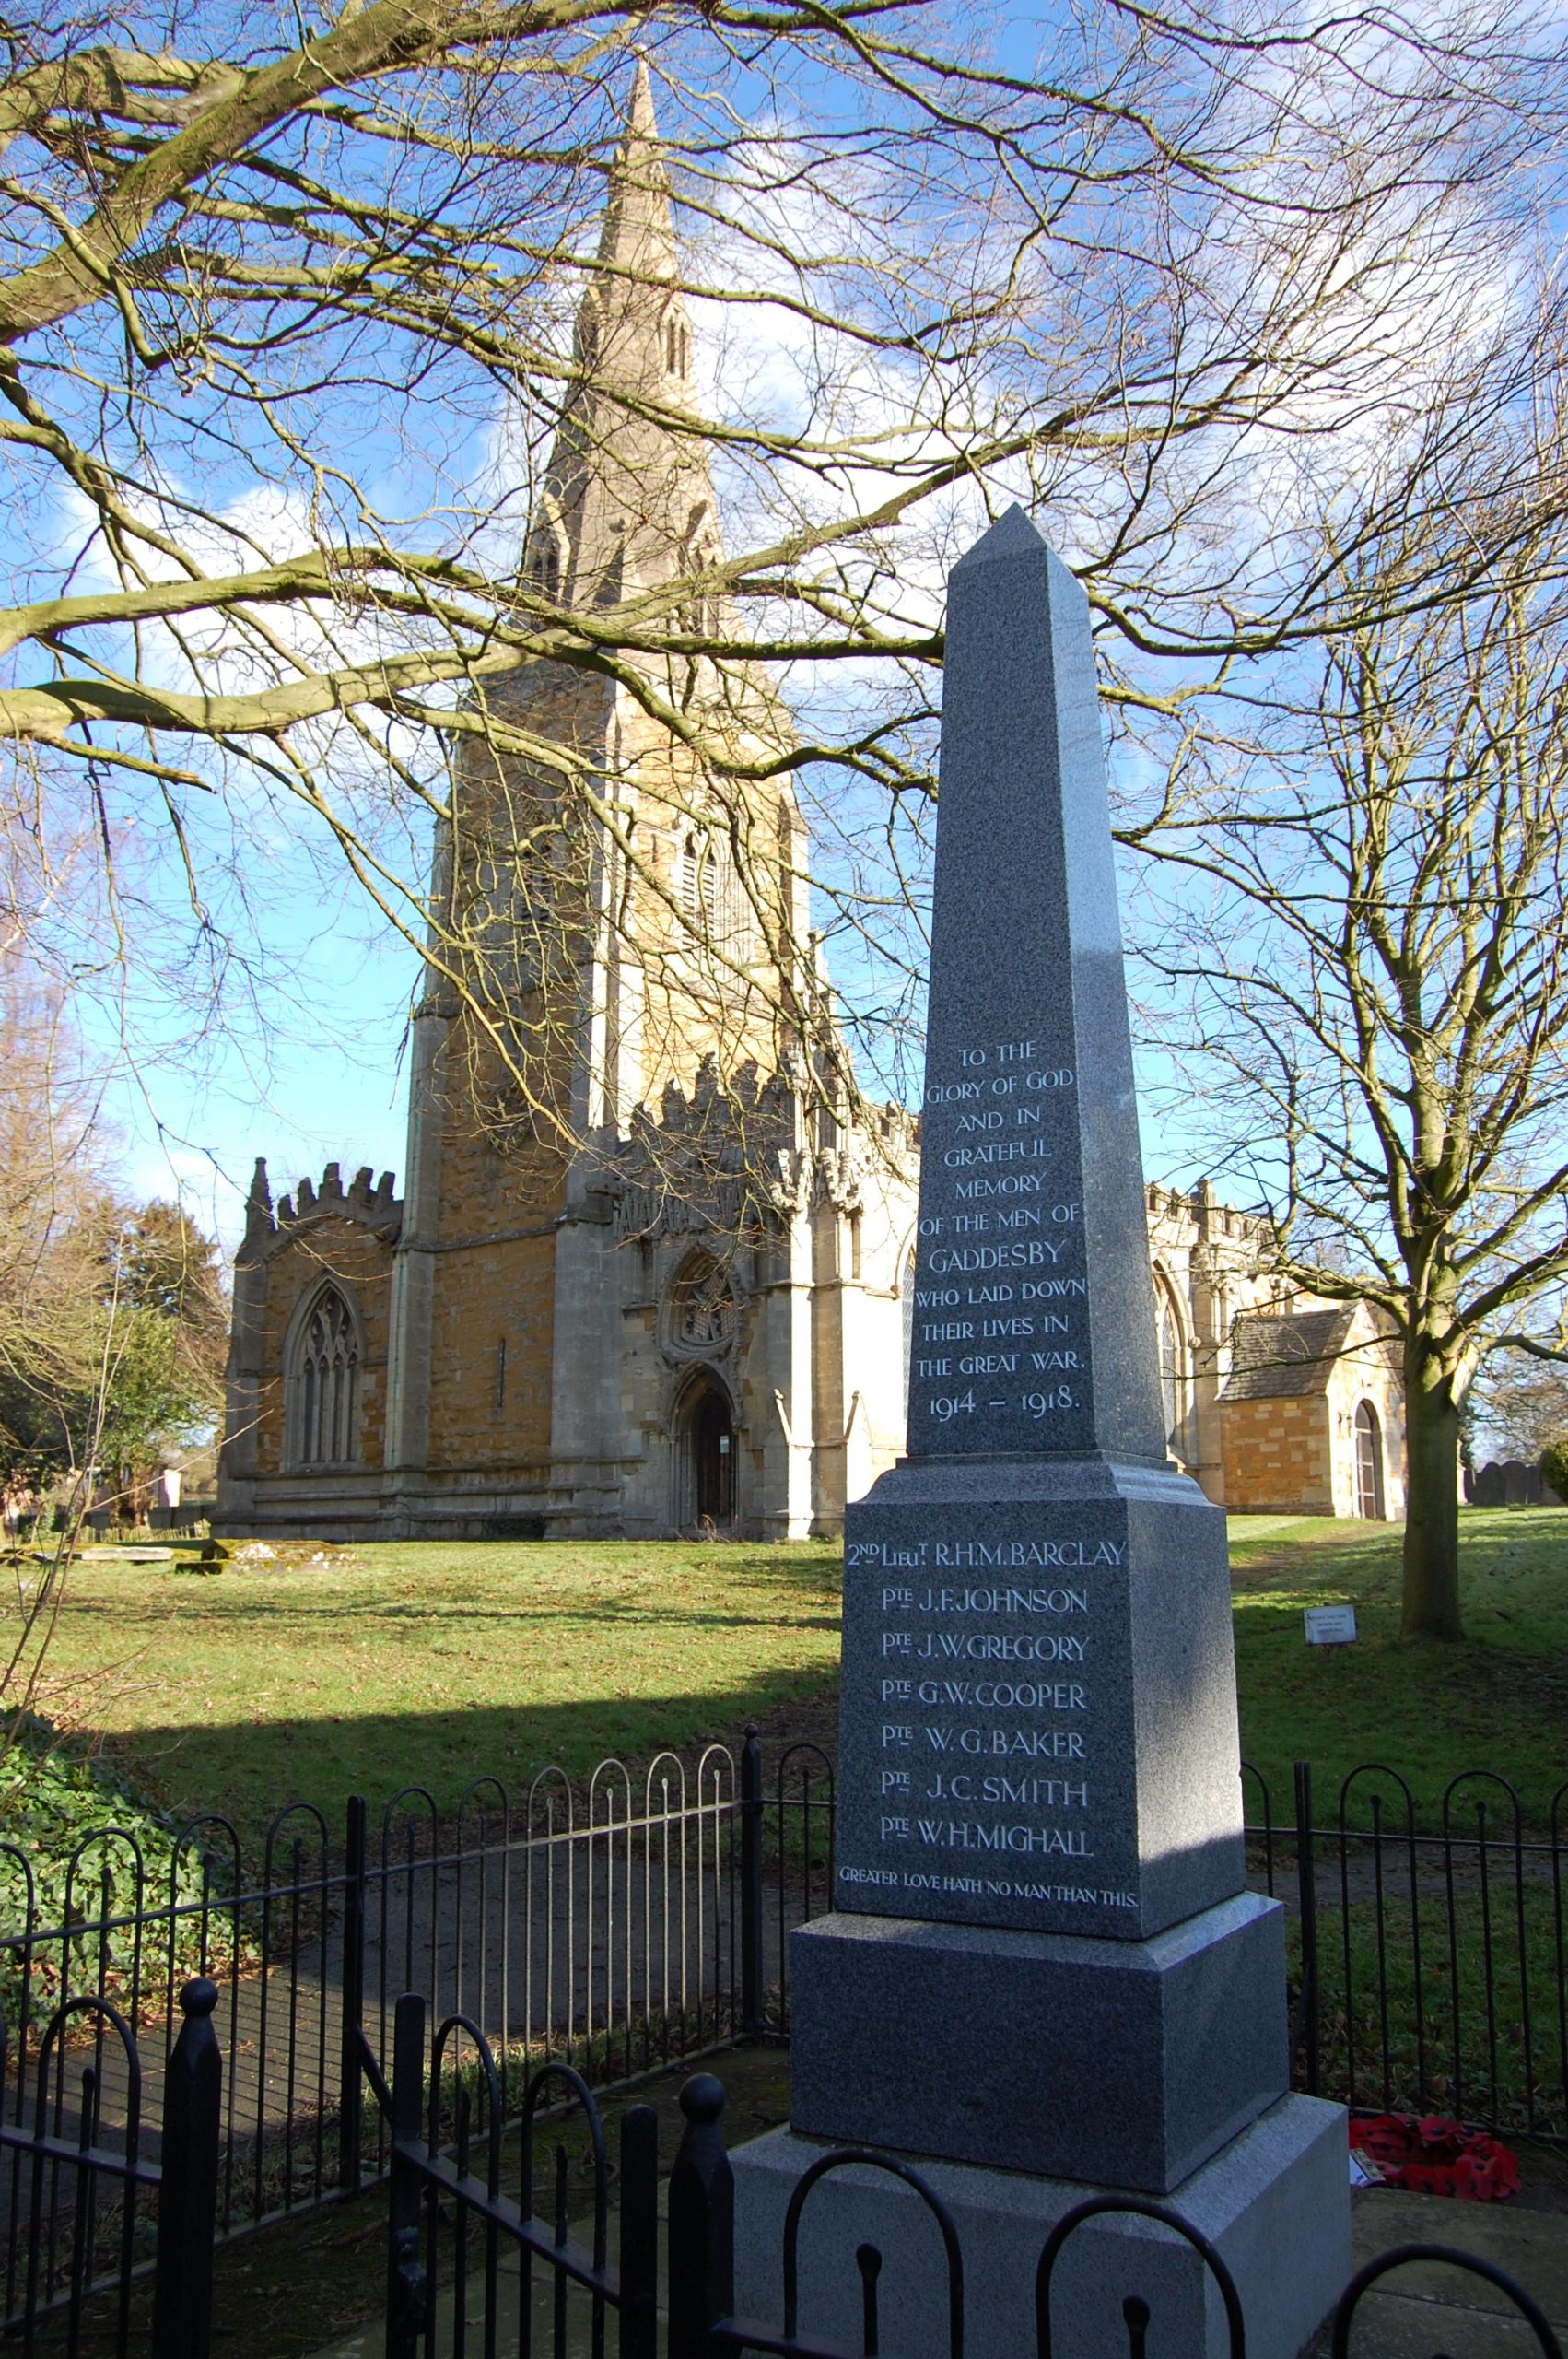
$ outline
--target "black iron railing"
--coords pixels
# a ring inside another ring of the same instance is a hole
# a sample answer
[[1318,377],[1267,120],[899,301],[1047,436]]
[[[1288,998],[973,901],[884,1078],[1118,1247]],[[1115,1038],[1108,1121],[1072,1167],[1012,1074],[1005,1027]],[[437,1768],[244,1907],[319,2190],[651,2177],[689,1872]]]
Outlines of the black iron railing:
[[1513,1785],[1493,1771],[1470,1771],[1452,1778],[1424,1813],[1405,1779],[1377,1763],[1361,1765],[1340,1782],[1320,1825],[1311,1765],[1295,1765],[1292,1813],[1281,1821],[1260,1773],[1245,1764],[1251,1879],[1287,1907],[1296,2080],[1307,2092],[1341,2099],[1356,2110],[1438,2114],[1497,2132],[1568,2142],[1568,1784],[1557,1789],[1540,1823],[1531,1827]]
[[[832,1766],[817,1747],[793,1744],[768,1768],[754,1731],[735,1749],[712,1744],[689,1762],[667,1752],[641,1770],[610,1760],[580,1782],[546,1770],[516,1795],[494,1778],[476,1779],[447,1814],[424,1788],[407,1788],[373,1814],[352,1797],[338,1841],[318,1808],[297,1802],[275,1814],[253,1861],[228,1820],[208,1816],[183,1828],[158,1869],[123,1828],[84,1836],[64,1866],[64,1915],[48,1923],[32,1902],[0,1934],[0,2122],[29,2124],[41,2035],[64,1995],[86,1994],[108,2013],[53,2033],[61,2053],[90,2048],[92,2122],[119,2136],[159,2093],[177,2038],[181,1985],[195,1975],[214,1983],[216,2027],[230,2064],[223,2093],[217,2213],[219,2237],[331,2201],[388,2172],[394,2002],[407,1989],[482,2028],[496,2063],[503,2117],[515,2118],[532,2071],[548,2056],[599,2087],[619,2085],[744,2035],[779,2029],[789,1928],[829,1904],[833,1814]],[[1,2327],[24,2315],[29,2213],[14,2154],[0,2143],[0,2228],[7,2248]],[[136,2036],[138,2060],[101,2026],[112,2019]]]
[[[964,2359],[965,2292],[959,2237],[945,2203],[919,2170],[904,2159],[862,2149],[834,2151],[812,2163],[793,2189],[783,2224],[780,2271],[784,2315],[776,2320],[736,2316],[733,2182],[720,2122],[725,2095],[720,2083],[705,2074],[688,2083],[680,2098],[686,2127],[671,2172],[667,2253],[668,2359],[735,2359],[747,2351],[775,2354],[777,2359],[877,2359],[883,2348],[877,2291],[885,2256],[846,2224],[836,2265],[842,2272],[841,2315],[860,2317],[860,2335],[831,2340],[801,2329],[798,2295],[802,2214],[813,2192],[840,2168],[869,2165],[904,2181],[936,2222],[944,2256],[940,2295],[922,2319],[917,2348]],[[1167,2276],[1159,2269],[1160,2245],[1180,2240],[1195,2250],[1219,2294],[1229,2359],[1246,2359],[1246,2331],[1242,2301],[1223,2255],[1173,2203],[1109,2194],[1081,2202],[1054,2224],[1036,2256],[1024,2248],[1016,2256],[1020,2278],[1033,2294],[1036,2359],[1050,2359],[1059,2333],[1074,2324],[1072,2297],[1057,2290],[1058,2263],[1080,2228],[1111,2215],[1147,2224],[1154,2231],[1125,2245],[1126,2265],[1140,2276],[1139,2253],[1148,2256],[1147,2292],[1129,2291],[1119,2306],[1128,2359],[1171,2347],[1171,2318],[1162,2315]],[[1440,2264],[1487,2283],[1506,2321],[1509,2347],[1564,2359],[1553,2328],[1538,2301],[1497,2265],[1444,2243],[1401,2245],[1371,2261],[1352,2277],[1335,2305],[1330,2324],[1331,2359],[1347,2359],[1363,2304],[1391,2273],[1409,2263]],[[461,2359],[462,2344],[431,2340],[430,2359]],[[549,2359],[569,2359],[565,2331],[556,2331]],[[1091,2329],[1095,2349],[1102,2347],[1103,2320]]]
[[[934,2218],[946,2260],[941,2296],[917,2343],[964,2359],[966,2290],[959,2236],[942,2199],[908,2160],[866,2149],[838,2149],[816,2158],[792,2189],[782,2228],[780,2318],[737,2315],[734,2185],[721,2127],[724,2087],[709,2073],[694,2076],[681,2092],[684,2131],[670,2171],[667,2235],[660,2236],[657,2117],[644,2105],[624,2114],[613,2210],[607,2142],[592,2092],[572,2068],[549,2062],[530,2074],[510,2139],[497,2056],[472,2019],[451,2014],[430,2036],[425,2001],[405,1993],[394,2011],[385,2292],[377,2341],[394,2359],[460,2359],[501,2348],[604,2359],[612,2336],[620,2359],[656,2359],[661,2293],[668,2359],[735,2359],[747,2351],[811,2359],[874,2359],[883,2347],[877,2296],[884,2255],[871,2240],[853,2241],[852,2209],[840,2230],[845,2313],[859,2318],[859,2336],[832,2341],[802,2328],[798,2290],[801,2224],[808,2202],[839,2170],[892,2174]],[[197,1981],[183,1993],[184,2022],[161,2087],[161,2167],[140,2152],[140,2116],[103,2146],[89,2089],[83,2089],[79,2134],[63,2135],[60,2062],[72,2022],[88,2023],[123,2045],[135,2081],[135,2040],[109,2002],[67,2001],[41,2036],[37,2108],[30,2122],[0,2128],[0,2144],[27,2166],[35,2222],[21,2347],[30,2353],[57,2260],[64,2269],[67,2349],[78,2350],[87,2305],[107,2293],[113,2315],[93,2330],[93,2347],[129,2359],[128,2253],[136,2241],[137,2195],[148,2193],[157,2248],[151,2346],[160,2359],[207,2359],[212,2335],[213,2259],[221,2176],[222,2061],[212,2024],[216,1987]],[[1171,2204],[1110,2195],[1078,2205],[1050,2229],[1038,2254],[1018,2252],[1019,2296],[1033,2295],[1036,2359],[1048,2359],[1076,2299],[1057,2287],[1058,2261],[1079,2228],[1114,2212],[1154,2230],[1124,2248],[1135,2282],[1119,2305],[1129,2359],[1167,2339],[1158,2239],[1193,2246],[1222,2294],[1231,2359],[1245,2359],[1246,2318],[1224,2256]],[[1405,2263],[1442,2264],[1484,2279],[1546,2359],[1563,2357],[1539,2303],[1497,2267],[1451,2246],[1422,2243],[1385,2252],[1350,2281],[1331,2321],[1332,2359],[1344,2359],[1362,2301]],[[535,2200],[543,2107],[565,2096],[586,2132],[589,2189],[574,2198],[567,2149],[557,2142],[545,2202]],[[97,2265],[93,2231],[100,2212],[123,2255],[117,2271]],[[46,2224],[53,2211],[76,2232],[56,2237]],[[1137,2283],[1142,2254],[1152,2272],[1146,2289]]]
[[[603,2359],[607,2322],[614,2318],[622,2359],[656,2359],[659,2195],[656,2116],[649,2106],[630,2106],[623,2117],[618,2163],[618,2260],[610,2259],[610,2170],[607,2146],[592,2093],[573,2068],[554,2061],[537,2068],[525,2085],[518,2128],[516,2192],[503,2186],[507,2120],[497,2060],[475,2025],[461,2015],[449,2016],[429,2039],[424,1999],[406,1993],[396,2006],[391,2122],[387,2359],[417,2359],[418,2352],[491,2350],[509,2330],[520,2351],[532,2348],[536,2289],[544,2293],[553,2347],[566,2353],[572,2297],[586,2305],[591,2359]],[[542,2107],[558,2111],[564,2099],[588,2129],[592,2189],[585,2242],[574,2235],[566,2147],[556,2143],[553,2182],[545,2209],[535,2209],[536,2136]]]
[[[125,2016],[107,2000],[82,1996],[62,2001],[41,2030],[30,2096],[0,2127],[0,2156],[10,2180],[5,2270],[6,2318],[19,2327],[24,2354],[31,2354],[38,2323],[52,2311],[63,2312],[68,2351],[79,2350],[84,2314],[96,2300],[109,2309],[104,2340],[121,2359],[130,2346],[132,2288],[143,2270],[153,2272],[153,2346],[160,2359],[207,2359],[219,2181],[222,2060],[212,2020],[218,1994],[211,1981],[196,1978],[180,1993],[181,2025],[161,2076],[155,2160],[143,2109],[143,2071],[136,2041]],[[104,2118],[105,2061],[112,2056],[123,2064],[126,2101],[116,2122]]]
[[[79,2214],[55,2153],[34,2201],[41,2068],[47,2046],[53,2140],[98,2154],[131,2153],[162,2108],[189,1980],[214,1985],[213,2027],[228,2058],[219,2125],[216,2236],[337,2200],[391,2169],[395,2001],[417,1990],[436,2021],[461,2016],[487,2045],[500,2120],[516,2123],[544,2060],[568,2065],[587,2087],[624,2086],[673,2062],[788,2027],[790,1931],[832,1906],[835,1809],[831,1763],[815,1745],[786,1745],[769,1760],[751,1731],[741,1743],[636,1770],[610,1762],[579,1782],[548,1771],[517,1793],[479,1779],[445,1815],[427,1790],[407,1790],[373,1813],[351,1801],[339,1837],[306,1804],[277,1813],[253,1862],[226,1821],[198,1821],[156,1874],[123,1829],[84,1838],[66,1865],[67,1912],[51,1926],[31,1908],[0,1933],[0,2224],[5,2325],[153,2264],[152,2238],[133,2172],[122,2213],[104,2163]],[[1361,2109],[1446,2114],[1474,2127],[1568,2142],[1568,1787],[1532,1825],[1505,1780],[1487,1771],[1454,1780],[1424,1813],[1403,1780],[1372,1764],[1358,1768],[1319,1810],[1310,1766],[1299,1764],[1288,1809],[1246,1770],[1249,1876],[1286,1908],[1296,2083]]]

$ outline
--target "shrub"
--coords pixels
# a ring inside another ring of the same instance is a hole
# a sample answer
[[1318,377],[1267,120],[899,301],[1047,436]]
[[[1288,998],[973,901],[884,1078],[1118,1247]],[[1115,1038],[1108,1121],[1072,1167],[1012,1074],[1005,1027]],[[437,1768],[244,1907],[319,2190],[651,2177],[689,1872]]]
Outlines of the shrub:
[[[204,1928],[202,1904],[221,1902],[211,1864],[193,1842],[177,1849],[178,1833],[170,1821],[101,1762],[65,1743],[45,1722],[31,1717],[0,1727],[0,2015],[16,2024],[24,1977],[30,1978],[29,2007],[35,2022],[64,1997],[99,1990],[116,2002],[162,2008],[164,1977],[171,1967],[176,1982],[231,1956],[234,1943],[221,1906]],[[143,1935],[139,1978],[134,1927],[97,1931],[99,1919],[132,1917],[139,1910],[164,1912]],[[64,1938],[28,1950],[27,1935],[71,1929]]]
[[1543,1481],[1564,1503],[1568,1505],[1568,1436],[1550,1442],[1541,1453],[1539,1467]]

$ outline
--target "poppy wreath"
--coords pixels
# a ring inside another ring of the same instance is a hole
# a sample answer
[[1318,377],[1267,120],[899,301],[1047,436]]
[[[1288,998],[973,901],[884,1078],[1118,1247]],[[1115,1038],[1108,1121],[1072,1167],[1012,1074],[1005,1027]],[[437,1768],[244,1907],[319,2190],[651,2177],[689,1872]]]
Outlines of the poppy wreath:
[[1503,2201],[1517,2192],[1521,2182],[1515,2154],[1488,2132],[1466,2130],[1460,2123],[1445,2118],[1384,2114],[1352,2118],[1350,2129],[1350,2142],[1379,2168],[1384,2183],[1409,2191],[1475,2201]]

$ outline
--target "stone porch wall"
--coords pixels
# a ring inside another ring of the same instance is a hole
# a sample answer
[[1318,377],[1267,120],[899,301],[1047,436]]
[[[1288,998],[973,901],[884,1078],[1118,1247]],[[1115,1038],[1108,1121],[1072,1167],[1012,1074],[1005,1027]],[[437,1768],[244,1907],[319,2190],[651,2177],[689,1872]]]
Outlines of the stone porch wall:
[[1321,1394],[1293,1398],[1230,1401],[1220,1402],[1225,1507],[1234,1512],[1328,1514],[1336,1513],[1330,1411]]

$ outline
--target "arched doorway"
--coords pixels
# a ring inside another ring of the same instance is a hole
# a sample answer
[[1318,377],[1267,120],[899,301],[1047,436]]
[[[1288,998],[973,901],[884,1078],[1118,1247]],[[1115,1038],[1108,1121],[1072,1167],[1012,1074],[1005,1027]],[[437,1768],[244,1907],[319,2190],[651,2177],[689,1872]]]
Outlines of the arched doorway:
[[1363,1400],[1359,1403],[1355,1414],[1357,1516],[1366,1520],[1385,1520],[1385,1506],[1382,1446],[1379,1420],[1371,1402]]
[[735,1513],[735,1438],[731,1404],[721,1387],[710,1379],[700,1383],[689,1400],[682,1425],[683,1489],[690,1512],[680,1520],[724,1528],[732,1522]]

